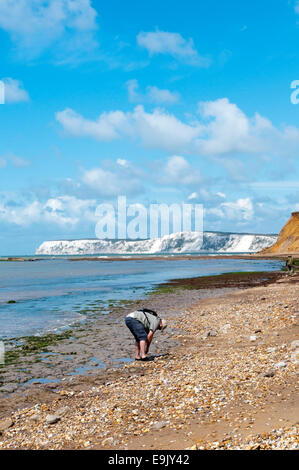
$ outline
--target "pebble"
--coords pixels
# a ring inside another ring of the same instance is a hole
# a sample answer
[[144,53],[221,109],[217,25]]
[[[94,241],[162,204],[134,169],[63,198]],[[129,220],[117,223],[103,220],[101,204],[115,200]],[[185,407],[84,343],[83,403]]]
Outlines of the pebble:
[[50,414],[46,416],[46,423],[49,424],[54,424],[58,422],[61,418],[59,416],[55,415],[52,415]]
[[59,408],[56,412],[56,416],[60,417],[60,418],[64,416],[69,412],[70,408],[69,406],[65,406],[61,408]]
[[0,432],[4,431],[8,429],[14,425],[14,423],[12,419],[8,418],[7,419],[1,420],[0,423]]
[[157,422],[153,424],[152,429],[155,430],[159,430],[163,428],[167,425],[167,423],[162,421],[163,422]]
[[220,331],[225,334],[231,329],[231,325],[232,324],[229,323],[225,324],[222,328],[221,326],[221,330]]
[[267,371],[263,374],[263,377],[273,377],[275,375],[275,371],[271,370]]
[[271,347],[267,349],[267,351],[269,354],[275,352],[276,352],[277,348],[275,347]]
[[291,350],[294,350],[298,348],[299,350],[299,340],[296,340],[292,341],[290,346]]
[[29,417],[29,421],[36,422],[40,422],[41,420],[41,416],[37,414],[35,414]]
[[105,446],[110,445],[111,447],[114,443],[114,441],[113,437],[109,437],[105,438],[102,442],[102,445]]
[[212,337],[216,337],[218,333],[217,331],[212,329],[212,330],[207,331],[204,336],[205,338]]
[[274,366],[277,368],[283,368],[287,366],[287,364],[283,361],[279,362]]

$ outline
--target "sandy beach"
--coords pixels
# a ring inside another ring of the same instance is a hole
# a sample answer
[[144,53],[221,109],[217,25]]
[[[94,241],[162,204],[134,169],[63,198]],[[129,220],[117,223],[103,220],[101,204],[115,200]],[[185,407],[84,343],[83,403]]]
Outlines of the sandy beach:
[[49,372],[49,383],[40,384],[34,383],[0,395],[0,449],[233,449],[298,449],[298,365],[299,361],[298,314],[299,275],[288,276],[281,273],[253,274],[238,274],[178,281],[161,286],[147,300],[146,305],[159,310],[163,306],[170,327],[163,333],[155,334],[150,363],[138,363],[134,362],[133,342],[123,323],[124,313],[135,306],[129,303],[121,314],[117,308],[111,314],[111,321],[108,327],[119,341],[106,344],[109,356],[109,346],[122,348],[122,353],[126,352],[129,361],[121,364],[106,364],[106,368],[92,368],[81,375],[64,378],[63,369],[69,361],[63,360],[63,352],[77,349],[82,362],[82,350],[103,347],[104,329],[101,333],[99,326],[80,332],[83,344],[65,339],[51,348],[56,358],[61,354],[55,377],[62,379],[56,382]]

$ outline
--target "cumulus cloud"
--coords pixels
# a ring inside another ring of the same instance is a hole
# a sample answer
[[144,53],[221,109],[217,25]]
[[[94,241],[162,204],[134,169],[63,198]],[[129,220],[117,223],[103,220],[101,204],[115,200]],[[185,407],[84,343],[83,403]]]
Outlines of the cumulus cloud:
[[91,6],[90,0],[1,0],[0,5],[0,27],[9,33],[13,42],[17,45],[18,50],[22,52],[27,57],[31,58],[39,56],[43,51],[53,45],[56,47],[60,45],[60,53],[64,49],[66,56],[72,52],[77,55],[83,48],[85,52],[90,48],[94,48],[97,45],[95,40],[93,34],[97,27],[96,22],[97,11]]
[[191,38],[188,40],[184,39],[179,33],[174,33],[162,31],[157,31],[153,32],[140,32],[137,37],[137,41],[138,45],[147,49],[150,55],[159,54],[167,54],[190,65],[201,67],[208,67],[211,63],[210,59],[206,58],[200,56],[194,46],[193,40]]
[[159,109],[155,109],[152,113],[147,113],[141,105],[135,108],[133,112],[112,111],[108,113],[104,112],[94,121],[88,120],[71,109],[67,109],[56,113],[56,119],[69,134],[79,137],[92,137],[98,140],[105,141],[110,141],[118,138],[129,137],[135,139],[140,139],[147,148],[160,148],[167,151],[185,150],[200,133],[200,128],[195,125],[185,124],[173,115]]
[[248,222],[253,219],[254,213],[254,207],[251,198],[241,198],[236,201],[224,202],[220,203],[217,207],[211,208],[206,210],[207,215],[213,215],[221,219],[232,221],[244,222]]
[[168,185],[178,185],[191,186],[200,184],[203,180],[202,176],[199,170],[191,167],[187,160],[181,156],[173,156],[168,159],[166,164],[162,170],[161,182]]
[[146,92],[142,94],[138,91],[139,87],[137,79],[132,79],[127,82],[128,93],[130,101],[135,102],[146,102],[158,104],[173,104],[179,101],[179,94],[175,92],[172,92],[167,89],[160,89],[154,86],[149,86],[146,88]]
[[83,137],[88,136],[103,141],[110,141],[120,137],[121,132],[129,133],[128,118],[126,114],[121,111],[112,111],[107,113],[105,112],[100,115],[96,121],[86,119],[82,116],[71,109],[69,108],[55,114],[56,119],[64,128],[67,132],[78,137]]
[[0,204],[0,221],[19,226],[29,226],[38,223],[54,224],[63,227],[74,227],[84,220],[94,222],[96,221],[95,214],[96,200],[81,200],[72,196],[65,195],[55,198],[50,198],[44,202],[37,200],[27,202],[21,201],[21,202],[9,200],[1,197]]
[[2,80],[1,80],[4,84],[4,97],[5,103],[13,103],[29,101],[29,95],[27,91],[23,88],[23,85],[21,81],[10,78],[2,78]]
[[88,188],[93,191],[94,195],[106,197],[115,197],[121,195],[134,195],[143,192],[142,178],[143,174],[137,167],[135,167],[126,160],[122,159],[117,159],[117,165],[108,170],[100,167],[96,167],[91,169],[82,169],[81,182]]
[[268,150],[267,135],[273,135],[275,129],[269,120],[256,113],[253,118],[248,118],[242,110],[237,105],[230,102],[227,98],[217,100],[199,103],[199,113],[205,123],[203,128],[205,138],[197,140],[198,149],[204,154],[216,154],[216,155],[233,152],[247,152],[254,153]]
[[199,119],[185,122],[165,110],[158,108],[151,112],[146,112],[142,105],[137,106],[132,112],[114,111],[104,112],[95,120],[89,120],[72,110],[68,109],[56,113],[56,119],[69,134],[80,137],[92,137],[98,140],[108,141],[120,138],[129,138],[139,140],[148,148],[156,148],[172,153],[183,153],[212,156],[219,156],[237,153],[250,155],[270,152],[274,155],[293,156],[298,149],[299,139],[299,129],[293,127],[277,128],[266,118],[257,113],[252,117],[248,117],[236,104],[232,103],[226,97],[213,101],[201,102],[198,109]]

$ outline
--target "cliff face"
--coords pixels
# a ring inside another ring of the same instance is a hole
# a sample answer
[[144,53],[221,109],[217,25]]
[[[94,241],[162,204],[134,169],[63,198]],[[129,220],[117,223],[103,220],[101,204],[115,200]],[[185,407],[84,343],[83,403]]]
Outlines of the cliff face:
[[237,253],[249,252],[254,253],[273,244],[276,240],[277,236],[271,235],[206,232],[178,232],[160,238],[140,240],[103,240],[99,239],[83,240],[66,240],[46,241],[40,245],[36,251],[36,255],[64,255],[113,254],[170,253],[198,253],[202,252]]
[[260,251],[261,254],[292,254],[299,253],[299,212],[293,212],[290,218],[282,229],[279,234],[276,242],[271,246]]

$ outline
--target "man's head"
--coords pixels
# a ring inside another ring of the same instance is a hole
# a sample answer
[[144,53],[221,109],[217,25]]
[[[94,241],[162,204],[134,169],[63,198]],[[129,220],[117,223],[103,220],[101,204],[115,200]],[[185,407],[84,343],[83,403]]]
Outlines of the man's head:
[[161,319],[159,326],[159,328],[162,332],[167,326],[167,323],[165,319]]

